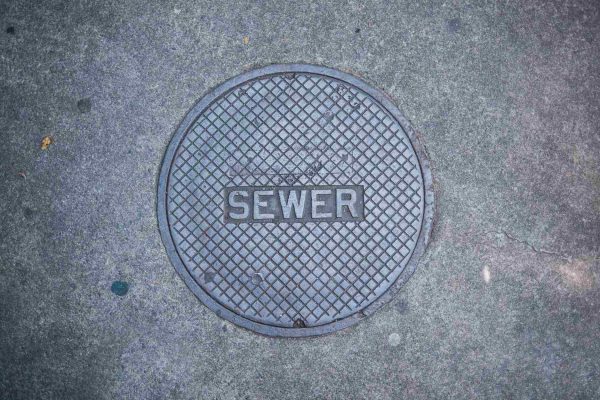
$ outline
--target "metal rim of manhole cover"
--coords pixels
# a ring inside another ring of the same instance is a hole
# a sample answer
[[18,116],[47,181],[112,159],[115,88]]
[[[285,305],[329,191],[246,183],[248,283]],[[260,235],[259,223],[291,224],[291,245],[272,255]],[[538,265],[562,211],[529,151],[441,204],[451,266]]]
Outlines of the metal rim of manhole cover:
[[414,271],[428,241],[433,219],[432,179],[426,154],[406,119],[384,94],[356,77],[330,68],[299,64],[270,65],[239,75],[211,90],[188,112],[172,138],[165,154],[159,178],[157,210],[160,232],[170,260],[187,285],[203,303],[220,316],[242,327],[270,336],[297,337],[325,334],[347,327],[370,315],[393,297]]

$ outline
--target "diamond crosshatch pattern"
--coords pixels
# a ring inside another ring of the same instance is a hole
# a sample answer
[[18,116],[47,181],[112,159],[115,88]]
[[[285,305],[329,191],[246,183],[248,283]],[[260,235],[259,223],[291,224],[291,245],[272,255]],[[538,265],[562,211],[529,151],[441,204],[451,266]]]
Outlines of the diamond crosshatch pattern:
[[[169,231],[181,261],[200,287],[221,305],[242,317],[266,325],[283,327],[318,326],[345,318],[362,310],[382,295],[396,280],[410,259],[420,234],[424,211],[424,184],[419,162],[409,139],[396,119],[370,95],[345,81],[316,73],[298,72],[265,75],[242,83],[215,99],[197,118],[180,142],[170,166],[166,198]],[[361,185],[364,189],[364,221],[224,224],[223,215],[223,190],[226,186],[284,186],[329,185]]]

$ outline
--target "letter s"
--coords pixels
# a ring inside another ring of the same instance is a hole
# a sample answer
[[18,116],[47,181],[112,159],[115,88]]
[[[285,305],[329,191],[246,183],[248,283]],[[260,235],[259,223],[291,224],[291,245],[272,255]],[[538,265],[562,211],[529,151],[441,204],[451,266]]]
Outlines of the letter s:
[[248,204],[245,202],[236,201],[234,197],[238,196],[246,198],[248,197],[248,193],[244,191],[237,190],[235,191],[231,191],[228,196],[228,202],[230,207],[241,208],[244,210],[240,213],[235,213],[229,210],[229,214],[230,218],[238,220],[245,219],[249,217],[249,213],[250,209]]

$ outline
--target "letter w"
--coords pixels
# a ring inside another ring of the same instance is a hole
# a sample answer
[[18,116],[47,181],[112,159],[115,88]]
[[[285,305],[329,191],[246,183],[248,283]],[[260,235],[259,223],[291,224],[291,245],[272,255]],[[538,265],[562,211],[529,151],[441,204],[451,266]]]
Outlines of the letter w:
[[305,189],[300,191],[300,198],[298,198],[298,192],[291,190],[288,194],[286,201],[284,192],[280,190],[279,193],[279,197],[282,209],[283,217],[286,218],[290,218],[292,210],[293,209],[296,218],[302,218],[304,212],[306,193]]

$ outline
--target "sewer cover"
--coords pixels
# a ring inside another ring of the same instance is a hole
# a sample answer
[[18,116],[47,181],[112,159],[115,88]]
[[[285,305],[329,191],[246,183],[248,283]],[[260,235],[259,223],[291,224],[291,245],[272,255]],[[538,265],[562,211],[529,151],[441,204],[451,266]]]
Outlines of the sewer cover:
[[430,172],[425,155],[407,121],[384,94],[351,75],[324,67],[290,64],[270,66],[240,75],[211,90],[186,116],[173,137],[165,154],[158,185],[158,215],[160,231],[170,259],[186,283],[201,301],[223,318],[259,333],[275,336],[306,336],[328,333],[356,323],[388,301],[413,272],[427,242],[432,221],[433,197]]

